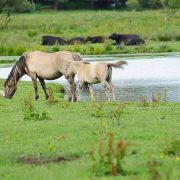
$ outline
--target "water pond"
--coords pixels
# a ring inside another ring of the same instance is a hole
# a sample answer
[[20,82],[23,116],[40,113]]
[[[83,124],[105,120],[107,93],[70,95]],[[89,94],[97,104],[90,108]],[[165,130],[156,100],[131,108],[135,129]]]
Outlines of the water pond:
[[[180,54],[175,55],[157,56],[145,56],[147,57],[141,56],[133,57],[111,56],[89,57],[82,58],[86,61],[90,61],[93,63],[97,61],[109,61],[126,60],[128,63],[128,65],[124,67],[124,70],[120,69],[113,69],[113,73],[112,77],[115,87],[116,100],[121,101],[127,101],[131,102],[138,101],[142,101],[143,98],[151,102],[153,94],[157,99],[161,98],[161,100],[165,100],[171,102],[180,102]],[[98,85],[94,85],[95,96],[98,101],[105,101],[105,94],[104,90],[100,84],[96,84]],[[12,66],[10,67],[4,67],[0,68],[0,78],[7,78]],[[60,83],[64,85],[66,89],[66,94],[70,93],[69,92],[69,86],[64,77],[62,77],[52,82]],[[90,98],[88,93],[83,93],[83,99],[85,100]],[[24,76],[21,80],[30,80],[29,76]]]

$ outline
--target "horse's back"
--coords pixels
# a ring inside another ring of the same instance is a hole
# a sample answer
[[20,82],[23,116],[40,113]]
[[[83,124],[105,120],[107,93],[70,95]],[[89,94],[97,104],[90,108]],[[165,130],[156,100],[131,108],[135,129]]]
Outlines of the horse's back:
[[67,51],[62,51],[51,53],[47,53],[39,51],[32,51],[34,52],[30,52],[25,55],[26,57],[26,62],[28,66],[30,72],[38,74],[36,75],[38,76],[47,79],[55,79],[61,76],[65,73],[65,69],[69,61],[73,61],[73,55],[74,53]]

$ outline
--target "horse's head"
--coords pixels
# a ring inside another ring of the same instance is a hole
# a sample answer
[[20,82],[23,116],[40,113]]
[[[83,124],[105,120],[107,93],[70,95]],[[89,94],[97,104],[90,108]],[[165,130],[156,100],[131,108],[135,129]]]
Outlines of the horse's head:
[[10,79],[10,80],[5,82],[4,87],[5,88],[4,93],[5,98],[7,98],[11,99],[15,93],[17,88],[16,86],[16,82],[13,77]]

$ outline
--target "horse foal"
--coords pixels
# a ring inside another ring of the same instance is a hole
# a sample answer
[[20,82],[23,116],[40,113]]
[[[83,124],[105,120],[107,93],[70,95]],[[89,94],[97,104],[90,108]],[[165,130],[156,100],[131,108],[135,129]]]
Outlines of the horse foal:
[[81,96],[81,92],[84,85],[88,84],[89,89],[91,96],[92,99],[95,100],[93,91],[93,87],[92,84],[94,84],[101,83],[103,87],[104,87],[106,92],[107,100],[110,101],[109,91],[112,91],[113,100],[115,100],[114,87],[112,81],[112,67],[117,68],[123,68],[123,64],[124,65],[128,63],[125,61],[119,61],[110,63],[106,62],[99,62],[91,64],[90,63],[79,61],[75,62],[70,62],[69,65],[66,70],[67,71],[66,74],[67,76],[71,76],[72,73],[76,74],[79,80],[79,87],[77,99],[80,100]]

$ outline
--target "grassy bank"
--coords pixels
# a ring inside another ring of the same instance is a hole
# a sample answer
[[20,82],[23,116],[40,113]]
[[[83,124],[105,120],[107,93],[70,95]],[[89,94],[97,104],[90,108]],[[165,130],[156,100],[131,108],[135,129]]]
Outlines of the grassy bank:
[[[159,52],[180,52],[180,32],[179,34],[180,25],[179,21],[180,13],[178,12],[173,16],[166,20],[165,19],[165,11],[161,10],[155,11],[148,11],[135,12],[121,11],[76,11],[44,12],[40,12],[29,14],[14,15],[12,22],[9,25],[7,29],[1,28],[0,31],[0,55],[20,55],[26,51],[38,50],[54,52],[54,51],[63,50],[78,51],[83,54],[96,54],[129,53]],[[141,46],[129,47],[124,46],[118,47],[112,45],[112,41],[108,40],[103,44],[88,44],[80,46],[79,45],[69,46],[61,46],[45,47],[40,45],[42,35],[50,35],[61,36],[67,40],[73,37],[80,36],[84,37],[98,35],[108,36],[114,32],[138,34],[146,40],[146,44]]]
[[[45,101],[44,94],[40,90],[40,101],[33,101],[34,92],[31,82],[19,82],[18,89],[13,99],[10,101],[0,96],[0,132],[1,136],[0,143],[0,179],[71,179],[90,179],[94,178],[105,179],[108,177],[110,179],[150,179],[157,178],[178,180],[180,176],[179,168],[180,164],[180,144],[179,140],[180,136],[180,103],[166,103],[165,102],[153,103],[144,102],[140,103],[121,103],[117,102],[105,103],[81,102],[75,103],[70,103],[63,100],[57,93],[57,87],[51,86],[51,91],[53,95],[50,102]],[[114,152],[107,149],[112,145],[115,149],[117,140],[123,140],[127,145],[127,149],[121,163],[125,175],[111,176],[107,175],[106,167],[110,168],[102,161],[97,160],[102,157],[106,158],[107,155],[101,156],[106,151],[110,153],[109,157]],[[107,146],[110,131],[115,139]],[[92,150],[95,154],[95,160],[89,153],[90,151],[92,156]],[[0,79],[0,88],[4,82]],[[103,152],[101,152],[100,148],[103,148]]]

